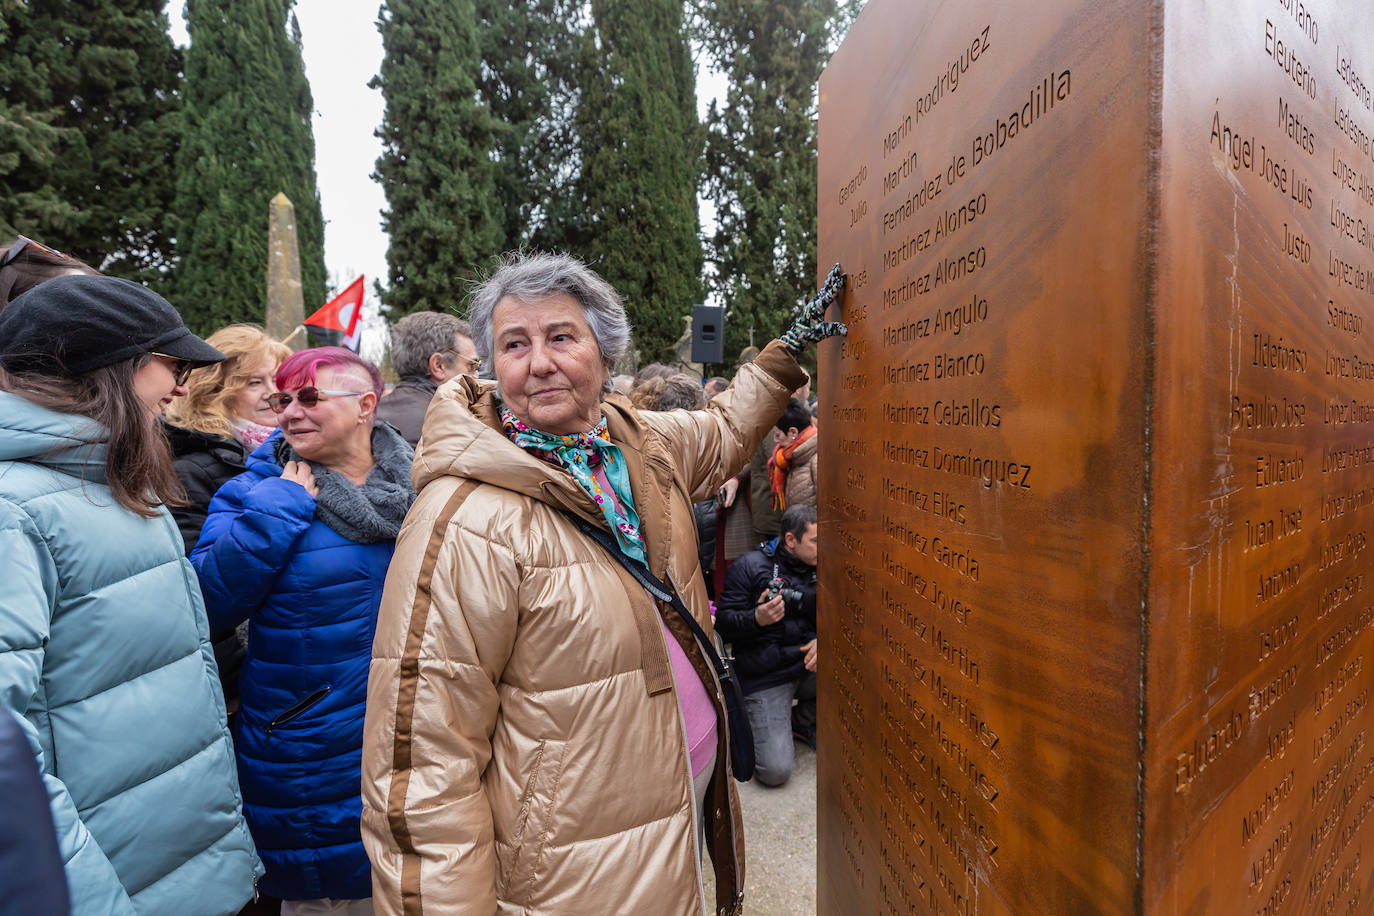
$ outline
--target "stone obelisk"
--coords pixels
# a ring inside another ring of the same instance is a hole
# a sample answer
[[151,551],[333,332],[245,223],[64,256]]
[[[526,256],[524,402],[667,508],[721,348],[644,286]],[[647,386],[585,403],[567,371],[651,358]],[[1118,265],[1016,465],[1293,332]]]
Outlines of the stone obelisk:
[[305,345],[306,337],[301,328],[304,317],[304,311],[300,264],[296,230],[294,206],[286,195],[279,192],[269,203],[269,244],[267,282],[267,309],[265,325],[268,334],[296,349]]

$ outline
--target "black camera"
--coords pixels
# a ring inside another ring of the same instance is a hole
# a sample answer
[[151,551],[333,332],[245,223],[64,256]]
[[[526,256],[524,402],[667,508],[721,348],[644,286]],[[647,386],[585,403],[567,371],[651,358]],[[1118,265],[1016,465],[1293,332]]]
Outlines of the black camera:
[[797,614],[801,610],[803,595],[800,590],[787,587],[787,581],[778,576],[770,581],[768,587],[768,601],[782,595],[785,611]]

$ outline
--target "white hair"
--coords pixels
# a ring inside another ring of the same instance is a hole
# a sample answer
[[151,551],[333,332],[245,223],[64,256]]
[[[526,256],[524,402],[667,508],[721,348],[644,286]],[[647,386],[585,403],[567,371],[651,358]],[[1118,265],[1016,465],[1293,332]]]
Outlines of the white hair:
[[[582,306],[586,320],[608,373],[628,348],[632,329],[619,294],[601,277],[579,260],[566,254],[510,253],[503,258],[500,267],[477,287],[472,296],[469,318],[472,329],[474,345],[484,365],[491,369],[494,344],[492,318],[496,305],[508,296],[527,303],[538,302],[560,293],[569,295]],[[613,390],[609,378],[602,387],[607,392]]]

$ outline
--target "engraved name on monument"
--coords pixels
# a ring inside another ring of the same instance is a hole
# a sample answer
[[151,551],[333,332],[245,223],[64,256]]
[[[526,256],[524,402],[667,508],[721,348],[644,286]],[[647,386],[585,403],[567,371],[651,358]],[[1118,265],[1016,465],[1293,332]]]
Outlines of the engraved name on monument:
[[1352,4],[1262,0],[1230,4],[930,3],[872,0],[823,75],[820,88],[820,264],[845,264],[847,340],[822,359],[822,652],[818,901],[827,912],[1011,913],[1360,912],[1370,907],[1374,793],[1367,631],[1374,622],[1368,539],[1374,507],[1374,125],[1374,12]]

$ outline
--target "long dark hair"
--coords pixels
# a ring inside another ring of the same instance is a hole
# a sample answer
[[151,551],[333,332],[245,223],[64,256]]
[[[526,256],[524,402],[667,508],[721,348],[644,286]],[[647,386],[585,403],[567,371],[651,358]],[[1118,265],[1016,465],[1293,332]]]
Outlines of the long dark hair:
[[136,393],[132,376],[153,357],[149,354],[141,355],[70,377],[27,371],[10,373],[0,368],[0,390],[6,390],[37,405],[54,411],[90,418],[108,431],[105,465],[107,483],[115,500],[123,507],[144,517],[156,517],[160,506],[186,505],[185,490],[175,472],[170,446],[158,420]]

